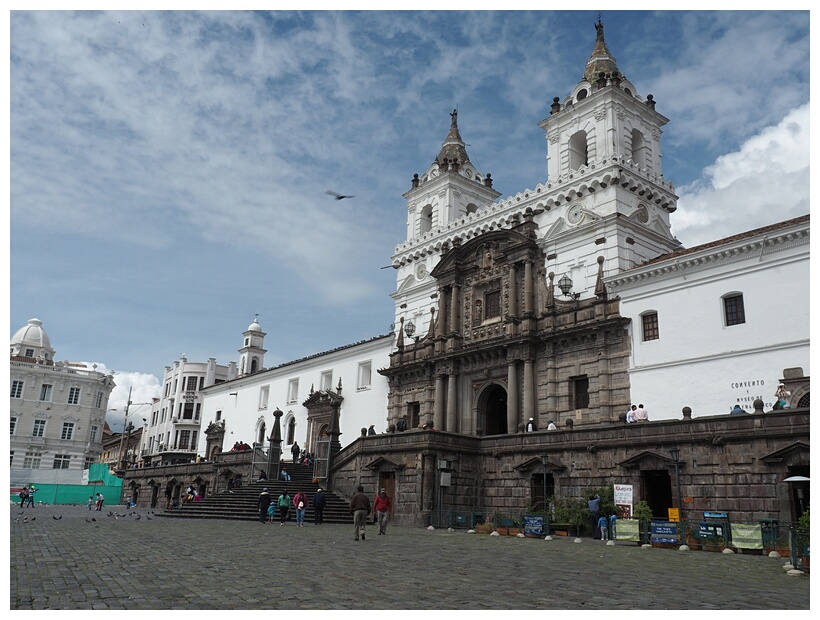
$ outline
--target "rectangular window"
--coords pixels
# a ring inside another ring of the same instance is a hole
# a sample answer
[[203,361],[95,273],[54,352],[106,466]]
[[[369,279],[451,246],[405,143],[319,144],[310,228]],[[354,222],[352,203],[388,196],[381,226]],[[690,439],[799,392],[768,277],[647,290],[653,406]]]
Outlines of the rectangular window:
[[33,437],[43,437],[45,432],[46,422],[45,420],[35,420],[34,423],[32,434]]
[[73,438],[74,424],[73,422],[64,422],[63,424],[61,438],[63,440],[70,440]]
[[658,317],[657,313],[650,313],[642,315],[643,337],[643,341],[655,340],[659,339],[659,334]]
[[297,402],[298,398],[298,394],[299,378],[295,379],[290,379],[288,386],[288,404],[292,404]]
[[724,297],[724,305],[726,326],[731,326],[745,323],[745,312],[743,298],[743,294],[737,294]]
[[199,420],[200,419],[201,409],[201,403],[196,403],[195,414],[195,420]]
[[195,451],[197,447],[197,431],[192,431],[191,437],[191,441],[190,450]]
[[56,454],[54,460],[53,465],[53,469],[69,469],[70,459],[70,455]]
[[24,469],[39,469],[41,463],[42,453],[36,452],[26,452],[25,454],[23,466]]
[[332,388],[333,375],[332,371],[326,371],[321,373],[320,385],[320,389],[327,391]]
[[260,388],[258,408],[261,409],[266,409],[268,406],[269,391],[270,387],[268,386],[264,386]]
[[198,381],[198,377],[194,376],[188,376],[186,382],[186,391],[196,391]]
[[14,435],[16,429],[17,419],[16,417],[12,417],[10,418],[11,424],[10,428],[11,432],[10,435]]
[[372,363],[368,361],[359,363],[358,370],[358,380],[357,389],[360,390],[370,389],[371,385],[371,373]]
[[40,397],[40,401],[47,402],[51,401],[52,390],[53,386],[50,384],[43,384],[41,387]]
[[76,405],[79,403],[80,395],[80,387],[71,387],[69,393],[68,400],[68,404]]
[[94,444],[97,440],[98,427],[96,426],[91,426],[90,435],[90,442]]
[[97,408],[101,408],[102,406],[103,399],[104,395],[103,392],[100,392],[97,394],[95,407]]
[[502,316],[501,315],[501,308],[500,303],[501,295],[500,290],[485,292],[484,301],[484,318],[488,319]]
[[84,470],[88,470],[93,463],[94,465],[94,458],[92,457],[85,457],[84,462],[83,468]]
[[201,376],[199,382],[199,389],[200,391],[204,389],[204,383],[205,377],[203,376]]
[[188,449],[190,443],[191,431],[187,430],[184,430],[179,433],[178,445],[177,443],[178,449],[184,450]]
[[573,403],[573,409],[583,409],[589,407],[589,380],[587,376],[571,378],[571,382]]
[[12,382],[10,397],[13,398],[21,398],[23,389],[23,381],[18,381],[16,380]]
[[182,411],[181,415],[183,419],[189,419],[187,420],[193,419],[194,409],[194,403],[184,403],[184,407]]
[[34,349],[26,349],[25,352],[25,356],[28,357],[33,357],[34,355]]
[[222,410],[217,410],[216,413],[215,417],[215,421],[220,421],[221,419],[222,414]]

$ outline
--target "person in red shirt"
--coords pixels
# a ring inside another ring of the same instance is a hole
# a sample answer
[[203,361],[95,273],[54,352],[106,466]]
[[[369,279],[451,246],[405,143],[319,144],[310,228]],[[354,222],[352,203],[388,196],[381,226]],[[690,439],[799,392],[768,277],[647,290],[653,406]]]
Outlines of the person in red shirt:
[[386,493],[386,489],[382,488],[375,499],[373,507],[377,517],[379,535],[386,535],[386,529],[389,515],[392,510],[392,505],[391,498]]

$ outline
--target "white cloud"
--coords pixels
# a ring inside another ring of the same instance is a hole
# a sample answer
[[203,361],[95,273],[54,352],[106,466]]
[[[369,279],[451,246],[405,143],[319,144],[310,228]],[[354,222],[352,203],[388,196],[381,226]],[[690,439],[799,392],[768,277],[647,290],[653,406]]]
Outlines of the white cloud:
[[679,189],[679,209],[673,216],[673,230],[680,241],[689,247],[809,213],[810,207],[810,134],[809,127],[810,107],[808,103],[792,111],[776,125],[765,129],[742,144],[739,150],[722,156],[704,170],[703,178]]
[[[130,400],[132,404],[128,408],[128,416],[135,426],[141,426],[143,418],[150,418],[152,398],[160,398],[162,385],[160,379],[151,374],[132,372],[118,372],[110,370],[103,364],[97,363],[96,371],[108,374],[112,372],[116,386],[110,395],[106,420],[114,432],[120,432],[124,424],[125,412],[130,390]],[[150,403],[145,406],[139,403]],[[90,367],[91,363],[85,363]]]

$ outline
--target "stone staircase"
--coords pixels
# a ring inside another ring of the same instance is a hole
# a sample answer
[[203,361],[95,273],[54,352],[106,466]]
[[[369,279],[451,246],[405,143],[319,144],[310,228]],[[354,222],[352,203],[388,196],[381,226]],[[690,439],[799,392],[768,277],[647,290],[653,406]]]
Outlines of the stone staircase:
[[[314,513],[311,503],[314,495],[319,485],[313,483],[313,467],[283,463],[291,477],[290,482],[280,481],[254,482],[247,485],[207,497],[199,501],[183,504],[179,507],[161,512],[157,516],[173,518],[195,518],[258,521],[259,516],[257,500],[263,488],[267,488],[274,503],[285,489],[291,497],[301,490],[306,494],[309,500],[305,515],[305,524],[313,524]],[[349,500],[325,491],[326,504],[323,516],[324,523],[335,523],[352,524],[352,518],[349,514]],[[287,522],[295,523],[295,508],[291,507]],[[275,521],[279,521],[279,513],[277,509]]]

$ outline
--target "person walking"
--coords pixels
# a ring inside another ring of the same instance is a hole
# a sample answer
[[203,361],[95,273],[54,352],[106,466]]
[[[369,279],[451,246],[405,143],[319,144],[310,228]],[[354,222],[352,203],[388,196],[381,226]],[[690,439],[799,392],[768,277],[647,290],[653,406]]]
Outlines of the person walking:
[[22,510],[25,506],[29,493],[28,485],[25,485],[23,489],[19,492],[20,502],[20,507]]
[[287,519],[292,499],[287,492],[287,490],[283,490],[282,494],[279,496],[277,504],[279,508],[280,512],[280,526],[284,526]]
[[377,515],[378,531],[378,535],[386,535],[386,529],[389,517],[392,510],[392,503],[391,499],[386,493],[386,488],[381,488],[379,493],[374,501],[373,508]]
[[296,509],[296,523],[298,527],[304,527],[304,518],[308,500],[307,495],[300,490],[293,498],[293,503]]
[[608,540],[608,520],[606,516],[602,514],[598,520],[598,526],[600,540],[601,539],[605,541]]
[[104,503],[104,497],[101,493],[97,493],[96,496],[96,511],[101,511]]
[[353,520],[355,533],[355,541],[361,540],[365,540],[365,530],[366,520],[371,511],[371,504],[369,499],[364,492],[363,486],[359,485],[357,488],[357,492],[353,494],[350,501],[349,514],[353,516]]
[[259,519],[261,523],[265,523],[267,519],[268,513],[268,509],[272,501],[272,499],[269,493],[267,488],[263,488],[263,489],[258,498]]
[[32,485],[28,489],[27,503],[26,505],[30,507],[35,507],[35,500],[34,502],[35,492],[38,490]]
[[323,522],[323,513],[326,503],[326,499],[324,494],[322,488],[318,488],[313,498],[314,522],[315,525],[321,525]]
[[301,449],[296,441],[294,443],[291,449],[292,457],[294,465],[295,464],[299,463],[299,458],[301,451]]

